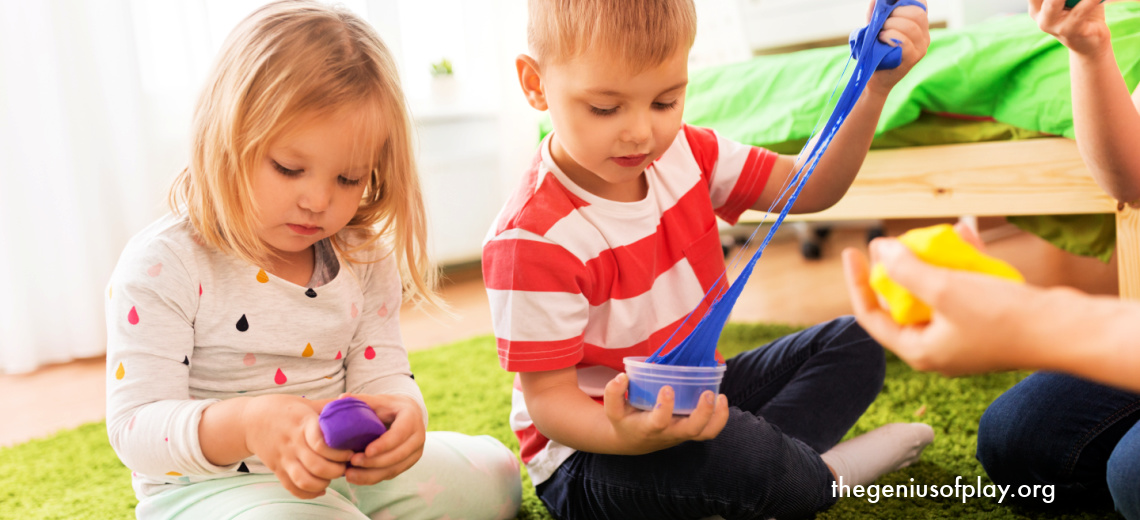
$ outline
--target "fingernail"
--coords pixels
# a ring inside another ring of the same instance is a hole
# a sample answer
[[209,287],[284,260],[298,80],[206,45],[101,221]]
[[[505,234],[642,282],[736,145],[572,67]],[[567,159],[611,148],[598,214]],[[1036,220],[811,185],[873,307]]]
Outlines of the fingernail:
[[712,404],[714,400],[714,396],[713,396],[712,392],[707,391],[702,394],[702,399],[705,403]]

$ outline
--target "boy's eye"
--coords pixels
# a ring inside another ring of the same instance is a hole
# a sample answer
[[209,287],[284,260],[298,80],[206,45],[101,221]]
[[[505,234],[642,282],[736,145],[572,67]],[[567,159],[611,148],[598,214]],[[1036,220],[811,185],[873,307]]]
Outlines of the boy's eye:
[[352,179],[342,176],[338,176],[338,181],[341,185],[348,186],[356,186],[362,183],[363,178]]
[[653,103],[653,108],[664,111],[665,110],[669,110],[675,108],[679,102],[676,100],[668,103],[657,102]]
[[606,116],[611,115],[615,113],[618,107],[605,108],[601,108],[590,105],[591,112],[599,116]]
[[292,177],[300,174],[304,170],[294,170],[286,168],[281,165],[276,161],[272,161],[273,167],[280,173],[288,177]]

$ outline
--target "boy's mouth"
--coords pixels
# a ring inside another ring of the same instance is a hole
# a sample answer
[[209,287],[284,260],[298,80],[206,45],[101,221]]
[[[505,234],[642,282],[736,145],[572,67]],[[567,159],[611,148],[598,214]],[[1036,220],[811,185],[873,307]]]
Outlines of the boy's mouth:
[[647,155],[648,154],[640,154],[636,155],[632,155],[619,157],[612,157],[611,159],[620,166],[625,167],[634,167],[639,165],[643,162]]

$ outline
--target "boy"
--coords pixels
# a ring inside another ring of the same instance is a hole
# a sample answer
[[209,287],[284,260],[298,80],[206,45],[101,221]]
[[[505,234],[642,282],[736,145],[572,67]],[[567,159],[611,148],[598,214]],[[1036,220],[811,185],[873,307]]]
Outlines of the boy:
[[[794,158],[731,142],[709,130],[681,125],[689,49],[696,34],[692,0],[530,0],[528,34],[531,54],[517,58],[518,77],[528,102],[537,110],[549,110],[554,131],[545,139],[530,171],[495,223],[484,246],[484,271],[503,368],[517,373],[511,422],[539,496],[557,518],[697,518],[714,515],[736,518],[800,517],[828,507],[837,499],[832,485],[867,484],[882,474],[912,463],[934,436],[928,425],[894,424],[835,446],[880,391],[884,375],[883,350],[849,317],[821,325],[728,360],[720,397],[707,392],[689,417],[673,417],[672,390],[662,389],[656,410],[641,413],[626,404],[622,357],[648,355],[665,341],[674,347],[693,327],[715,295],[707,294],[725,270],[714,214],[732,223],[748,208],[767,209],[792,171]],[[887,93],[924,54],[929,40],[925,10],[914,6],[897,8],[879,37],[901,41],[904,62],[898,69],[876,73],[794,208],[798,212],[818,211],[833,205],[849,187],[867,151]],[[668,339],[695,307],[697,311],[672,340]]]

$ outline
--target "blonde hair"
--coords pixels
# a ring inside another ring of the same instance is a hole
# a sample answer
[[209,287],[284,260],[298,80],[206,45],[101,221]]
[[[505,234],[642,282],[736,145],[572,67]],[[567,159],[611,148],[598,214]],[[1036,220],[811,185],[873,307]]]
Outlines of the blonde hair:
[[[373,165],[359,208],[344,230],[331,237],[334,246],[352,263],[352,253],[379,247],[378,241],[390,247],[390,254],[395,254],[403,282],[405,299],[439,304],[435,294],[438,273],[427,257],[425,212],[412,149],[412,129],[394,61],[383,42],[367,23],[349,12],[312,1],[293,0],[270,3],[245,18],[227,38],[196,106],[190,162],[171,186],[169,201],[175,213],[185,213],[202,242],[257,265],[274,256],[270,248],[256,236],[257,212],[253,202],[250,177],[271,144],[293,124],[313,115],[328,114],[347,108],[360,111],[361,135],[372,140],[361,143]],[[386,141],[377,141],[381,126],[387,131]]]
[[599,49],[615,55],[637,70],[661,64],[678,50],[691,48],[696,36],[696,11],[692,0],[528,0],[528,47],[539,64],[569,60],[583,53],[588,49]]

